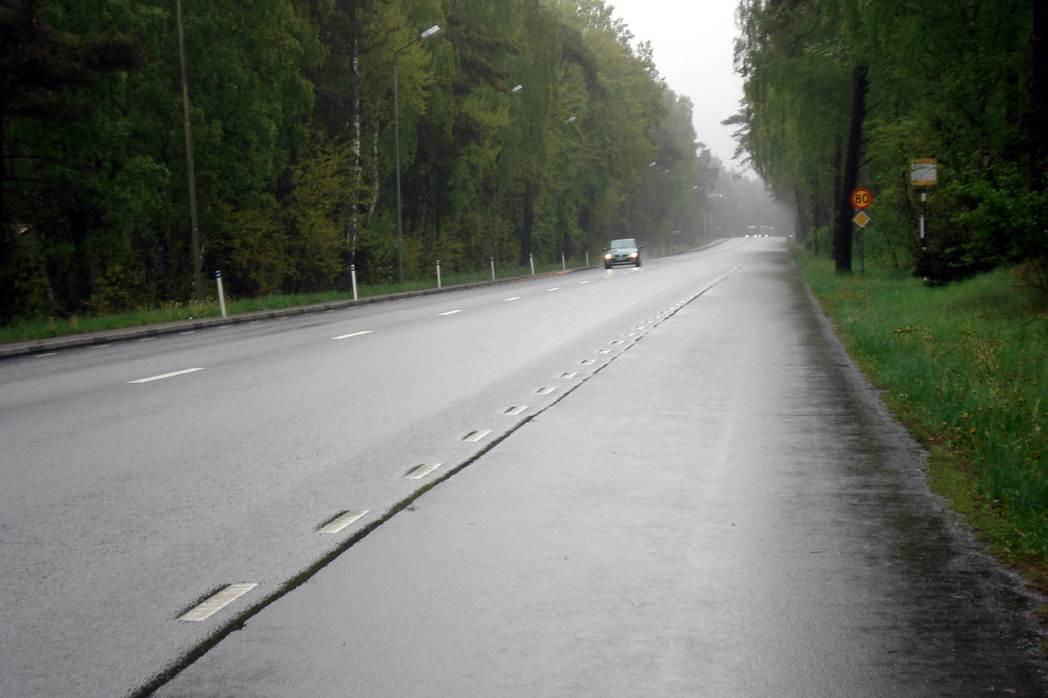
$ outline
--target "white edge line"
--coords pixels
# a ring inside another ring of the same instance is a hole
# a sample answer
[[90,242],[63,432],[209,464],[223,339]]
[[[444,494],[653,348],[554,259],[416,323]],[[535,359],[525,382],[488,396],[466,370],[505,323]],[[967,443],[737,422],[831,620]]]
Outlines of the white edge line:
[[560,287],[555,287],[547,289],[547,292],[552,292],[559,291],[560,289]]
[[231,584],[223,588],[201,603],[178,618],[182,621],[196,622],[205,620],[259,585],[255,583],[242,583],[240,584]]
[[192,368],[179,371],[163,374],[135,380],[127,381],[128,384],[142,384],[174,377],[193,373],[205,370],[205,368]]
[[505,303],[506,302],[512,302],[520,299],[522,297],[518,296],[514,296],[516,297],[511,297],[503,299]]
[[372,331],[368,330],[366,331],[360,331],[343,335],[337,336],[332,338],[332,340],[342,340],[355,337],[367,335],[372,333]]
[[462,309],[456,309],[450,311],[444,312],[439,314],[439,316],[448,316],[463,312]]

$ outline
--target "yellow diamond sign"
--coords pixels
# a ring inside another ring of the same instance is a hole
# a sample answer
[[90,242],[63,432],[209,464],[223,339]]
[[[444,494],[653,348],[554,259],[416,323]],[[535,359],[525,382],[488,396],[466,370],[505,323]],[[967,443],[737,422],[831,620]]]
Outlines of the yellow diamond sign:
[[859,211],[859,213],[852,218],[853,222],[861,228],[863,228],[871,222],[872,218],[864,211]]

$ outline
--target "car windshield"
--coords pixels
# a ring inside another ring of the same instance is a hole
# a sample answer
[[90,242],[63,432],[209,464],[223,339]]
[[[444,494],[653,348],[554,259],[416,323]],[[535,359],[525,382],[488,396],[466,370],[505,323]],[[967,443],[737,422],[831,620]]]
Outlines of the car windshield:
[[613,240],[610,244],[610,249],[625,248],[631,248],[636,247],[636,241],[633,239],[620,239],[618,240]]

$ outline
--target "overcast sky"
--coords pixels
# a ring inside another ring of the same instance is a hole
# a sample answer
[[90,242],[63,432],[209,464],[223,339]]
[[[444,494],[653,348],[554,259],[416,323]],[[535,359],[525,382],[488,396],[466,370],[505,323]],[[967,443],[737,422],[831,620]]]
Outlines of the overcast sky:
[[690,98],[694,105],[694,123],[698,137],[729,170],[739,167],[730,160],[735,146],[730,134],[732,129],[721,125],[721,121],[736,112],[742,93],[741,79],[733,72],[733,46],[737,32],[734,15],[739,0],[605,0],[615,8],[615,14],[624,19],[637,39],[653,42],[657,67],[672,90]]

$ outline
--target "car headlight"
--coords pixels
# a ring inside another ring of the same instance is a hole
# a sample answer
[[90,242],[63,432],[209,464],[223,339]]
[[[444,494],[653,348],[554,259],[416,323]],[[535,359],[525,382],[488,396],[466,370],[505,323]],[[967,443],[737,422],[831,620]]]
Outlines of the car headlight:
[[637,258],[638,256],[638,252],[633,252],[628,255],[632,258]]
[[611,253],[607,253],[604,255],[604,259],[606,260],[610,260],[612,259],[612,255]]

